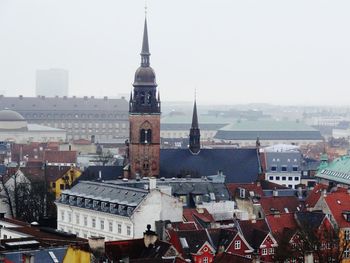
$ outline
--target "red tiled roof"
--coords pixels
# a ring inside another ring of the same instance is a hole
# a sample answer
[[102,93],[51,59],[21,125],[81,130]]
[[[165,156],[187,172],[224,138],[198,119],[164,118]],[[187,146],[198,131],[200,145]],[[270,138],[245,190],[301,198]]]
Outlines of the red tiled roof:
[[7,222],[15,225],[22,226],[30,226],[30,224],[16,219],[10,218],[4,217],[6,218],[0,218],[0,221]]
[[199,219],[204,222],[206,223],[210,223],[215,222],[215,221],[212,215],[204,208],[198,209],[184,208],[183,211],[183,216],[187,222],[197,222],[197,219]]
[[326,185],[321,184],[317,184],[309,193],[305,201],[305,204],[307,208],[313,208],[316,204],[320,198],[322,194],[323,190],[327,190],[328,186]]
[[263,197],[260,199],[260,203],[265,213],[265,215],[273,214],[273,210],[278,211],[282,214],[283,213],[292,213],[298,211],[297,207],[299,206],[300,208],[299,209],[301,210],[301,204],[299,199],[297,197],[293,196],[279,196],[275,197]]
[[177,230],[197,230],[198,228],[195,222],[173,222],[172,224],[173,228],[175,228]]
[[330,193],[325,197],[325,201],[330,209],[334,219],[337,223],[340,228],[346,227],[350,227],[350,222],[347,222],[342,213],[345,211],[350,211],[350,195],[346,192],[342,191],[338,191],[336,192]]
[[92,144],[90,140],[82,139],[77,139],[79,140],[75,140],[74,139],[73,144],[78,145],[90,145]]
[[283,235],[286,230],[293,230],[293,231],[297,229],[297,224],[293,213],[285,213],[287,214],[275,215],[268,215],[266,216],[266,220],[274,237],[278,239],[280,239]]
[[77,152],[75,151],[45,151],[44,157],[44,161],[46,161],[50,163],[76,163],[77,159]]
[[29,144],[13,144],[11,148],[12,159],[15,161],[18,161],[20,156],[22,156],[23,161],[24,160],[24,156],[26,156],[28,160],[38,160],[42,161],[44,153],[44,151],[49,150],[58,151],[60,145],[56,144],[46,143],[41,143],[33,142]]
[[265,220],[257,220],[253,221],[249,220],[244,220],[246,221],[238,221],[240,229],[241,229],[244,237],[247,242],[254,248],[256,248],[260,246],[270,231],[267,224]]

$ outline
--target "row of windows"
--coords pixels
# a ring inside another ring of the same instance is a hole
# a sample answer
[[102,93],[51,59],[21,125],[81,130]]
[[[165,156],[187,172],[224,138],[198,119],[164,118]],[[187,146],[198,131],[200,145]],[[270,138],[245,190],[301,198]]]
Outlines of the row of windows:
[[117,129],[121,128],[122,129],[126,129],[128,124],[129,123],[103,123],[97,122],[91,123],[93,122],[88,123],[84,122],[42,122],[41,125],[53,127],[58,128],[97,128],[95,129],[101,128],[105,129],[106,128],[115,129],[113,128]]
[[[287,172],[289,170],[295,172],[299,171],[298,170],[298,166],[294,165],[291,169],[287,169],[289,168],[285,165],[282,165],[281,167],[281,171],[283,172]],[[278,166],[276,165],[272,165],[270,169],[272,170],[270,171],[277,171]]]
[[293,176],[285,177],[287,176],[269,176],[269,180],[272,181],[272,180],[283,181],[287,181],[287,177],[288,178],[288,181],[299,181],[299,176],[291,177]]
[[273,248],[268,248],[270,249],[264,248],[261,250],[261,254],[264,255],[274,255],[275,253],[275,249]]
[[[97,222],[97,218],[93,217],[89,218],[88,216],[75,213],[74,222],[75,224],[93,228],[113,233],[115,232],[119,234],[122,234],[122,223],[117,223],[115,227],[114,226],[113,221],[107,220],[101,219],[103,218],[98,218],[98,224]],[[73,223],[72,212],[66,212],[62,210],[61,211],[61,221],[64,222]],[[131,236],[131,226],[127,225],[126,228],[126,235]],[[67,213],[67,218],[66,216]]]
[[49,113],[48,114],[40,113],[27,114],[29,113],[25,114],[26,119],[35,118],[58,118],[62,119],[69,118],[73,118],[77,119],[82,118],[100,118],[119,119],[123,119],[127,118],[127,115],[125,114],[86,114],[84,113],[80,114],[76,113],[64,114],[56,114],[58,113],[53,114]]

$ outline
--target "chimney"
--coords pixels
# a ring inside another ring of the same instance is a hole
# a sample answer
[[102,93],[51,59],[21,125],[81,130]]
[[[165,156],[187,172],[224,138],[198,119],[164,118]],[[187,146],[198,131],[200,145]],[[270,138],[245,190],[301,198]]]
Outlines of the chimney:
[[102,179],[102,171],[100,169],[98,176],[98,180],[101,181]]
[[149,190],[153,190],[156,189],[156,178],[154,177],[150,177],[149,180]]
[[254,215],[252,215],[252,221],[251,221],[254,225],[256,222],[256,216]]
[[156,241],[157,241],[158,237],[157,234],[153,231],[151,231],[151,225],[149,224],[147,225],[147,229],[144,233],[144,243],[146,248],[149,248],[150,246],[154,246]]
[[105,253],[105,242],[104,237],[91,237],[88,239],[88,243],[92,253],[97,259],[100,259]]

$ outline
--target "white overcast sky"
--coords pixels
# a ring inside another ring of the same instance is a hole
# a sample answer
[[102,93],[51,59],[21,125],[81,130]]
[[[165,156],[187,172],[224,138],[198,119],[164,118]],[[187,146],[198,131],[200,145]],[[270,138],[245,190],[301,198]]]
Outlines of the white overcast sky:
[[[350,104],[350,1],[294,0],[287,1],[279,0],[148,0],[148,24],[152,66],[156,72],[162,100],[192,101],[195,87],[199,103],[248,103],[263,102],[279,104]],[[70,95],[116,96],[122,93],[130,93],[134,73],[139,65],[144,15],[144,0],[0,0],[0,91],[8,96],[35,96],[35,69],[64,68],[70,71]]]

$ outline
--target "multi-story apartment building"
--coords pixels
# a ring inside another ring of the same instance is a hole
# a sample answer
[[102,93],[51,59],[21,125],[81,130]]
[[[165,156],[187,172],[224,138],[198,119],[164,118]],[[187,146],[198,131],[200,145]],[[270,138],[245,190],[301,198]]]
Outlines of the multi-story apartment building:
[[264,165],[266,170],[265,175],[265,179],[271,182],[285,186],[294,189],[300,184],[301,180],[301,169],[300,171],[301,163],[301,157],[302,157],[300,152],[296,150],[291,152],[264,152],[264,157],[265,163]]
[[183,209],[182,204],[178,199],[167,194],[156,188],[156,179],[150,179],[150,186],[148,190],[128,187],[111,183],[105,183],[81,181],[69,190],[63,191],[60,198],[56,203],[57,209],[57,229],[63,231],[73,233],[80,237],[88,238],[86,237],[96,236],[105,237],[105,240],[115,240],[141,238],[143,234],[146,225],[149,224],[155,229],[155,222],[159,220],[169,220],[175,222],[182,221],[182,217]]
[[43,96],[35,97],[6,97],[0,94],[0,109],[11,109],[21,114],[29,124],[38,124],[56,128],[66,129],[67,133],[67,140],[88,139],[94,138],[96,142],[111,140],[115,138],[128,138],[128,103],[124,98],[118,99],[111,99],[107,97],[102,98],[86,97],[81,98],[73,97],[47,97]]

